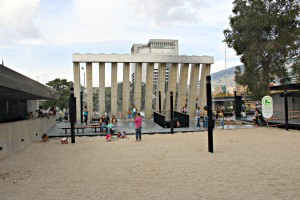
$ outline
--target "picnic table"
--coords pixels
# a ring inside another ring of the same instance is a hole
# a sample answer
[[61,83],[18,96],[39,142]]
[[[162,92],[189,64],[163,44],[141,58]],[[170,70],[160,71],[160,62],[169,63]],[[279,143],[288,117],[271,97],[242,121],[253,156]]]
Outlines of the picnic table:
[[101,131],[101,125],[99,124],[90,124],[90,128],[94,128],[95,130],[95,134],[98,127],[100,130],[98,131]]
[[[86,127],[84,126],[78,126],[73,128],[77,130],[77,133],[79,133],[79,129],[83,130],[82,131],[82,133],[84,133],[84,129],[86,129]],[[67,130],[71,130],[71,127],[62,127],[61,129],[65,130],[65,134],[67,134]]]

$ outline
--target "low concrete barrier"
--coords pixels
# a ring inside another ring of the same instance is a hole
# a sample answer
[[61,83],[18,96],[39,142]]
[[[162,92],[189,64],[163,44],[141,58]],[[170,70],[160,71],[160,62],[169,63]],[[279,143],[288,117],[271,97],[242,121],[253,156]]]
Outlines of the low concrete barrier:
[[34,118],[34,119],[18,121],[6,123],[0,123],[0,159],[2,159],[6,156],[11,155],[18,151],[22,150],[33,142],[40,141],[43,134],[49,130],[56,124],[55,117],[51,116],[49,119],[45,117],[41,118]]

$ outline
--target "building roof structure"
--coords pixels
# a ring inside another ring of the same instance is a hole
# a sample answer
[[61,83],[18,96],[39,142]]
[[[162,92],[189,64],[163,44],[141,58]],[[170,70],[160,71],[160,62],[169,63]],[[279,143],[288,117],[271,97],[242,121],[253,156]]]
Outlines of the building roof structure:
[[0,65],[0,99],[9,100],[38,100],[53,99],[57,99],[60,97],[54,93],[55,91],[47,86],[42,84],[23,75],[6,67],[2,65]]

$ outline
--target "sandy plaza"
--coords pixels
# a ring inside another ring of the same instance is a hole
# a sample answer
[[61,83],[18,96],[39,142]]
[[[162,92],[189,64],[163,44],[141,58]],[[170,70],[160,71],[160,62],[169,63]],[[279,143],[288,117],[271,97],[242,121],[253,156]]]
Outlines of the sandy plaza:
[[60,144],[60,138],[51,138],[49,143],[35,142],[24,150],[0,160],[0,200],[28,199],[180,199],[296,199],[300,197],[300,131],[274,128],[251,128],[246,129],[223,130],[219,129],[214,131],[214,153],[208,153],[207,132],[143,135],[142,142],[135,142],[134,135],[130,135],[128,139],[120,139],[110,142],[106,142],[104,137],[76,137],[76,144]]

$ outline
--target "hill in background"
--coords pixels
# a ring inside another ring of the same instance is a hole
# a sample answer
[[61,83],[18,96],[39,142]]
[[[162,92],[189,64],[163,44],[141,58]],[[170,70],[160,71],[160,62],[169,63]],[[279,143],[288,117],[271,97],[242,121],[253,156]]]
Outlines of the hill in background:
[[236,67],[231,67],[227,69],[219,71],[220,72],[212,73],[211,76],[212,92],[215,94],[222,92],[222,86],[223,84],[226,85],[227,89],[228,92],[229,90],[229,93],[233,94],[236,87],[236,84],[234,80],[235,75],[234,71],[235,72]]

